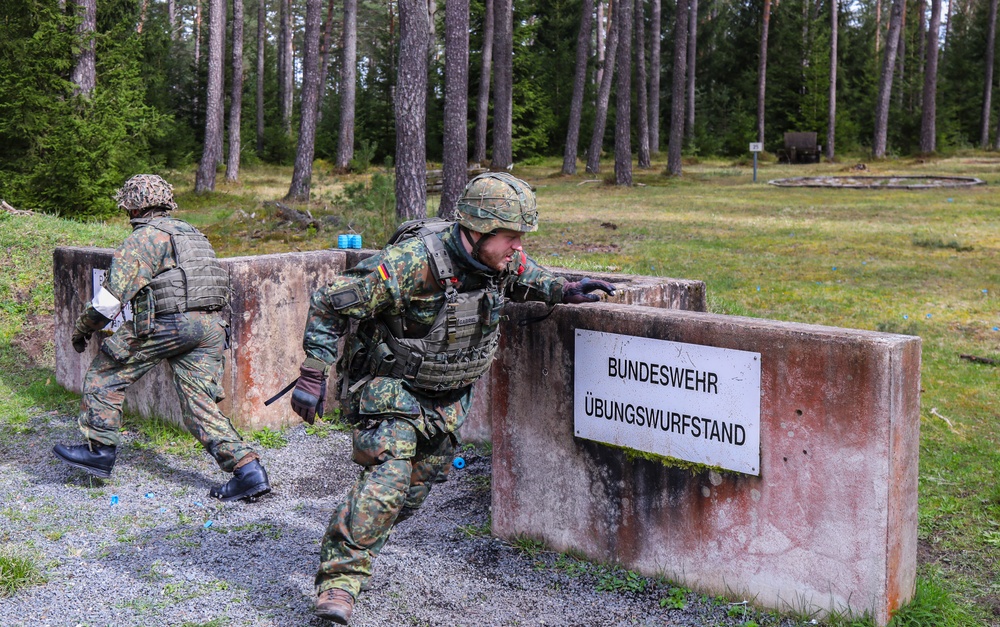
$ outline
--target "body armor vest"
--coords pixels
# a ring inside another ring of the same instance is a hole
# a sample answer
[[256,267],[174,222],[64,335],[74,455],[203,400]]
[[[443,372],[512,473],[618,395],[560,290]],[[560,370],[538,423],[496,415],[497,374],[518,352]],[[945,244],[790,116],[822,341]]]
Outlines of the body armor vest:
[[135,227],[150,226],[168,234],[171,240],[177,266],[156,275],[149,284],[138,293],[133,303],[133,310],[137,317],[143,313],[159,315],[189,311],[217,311],[229,303],[229,275],[216,258],[214,251],[207,238],[199,231],[185,222],[170,218],[133,219]]
[[459,389],[471,385],[489,369],[498,346],[500,334],[500,316],[506,279],[499,277],[483,288],[461,293],[454,287],[457,282],[449,256],[437,234],[454,223],[430,218],[413,226],[412,232],[390,239],[390,244],[419,235],[427,249],[435,279],[445,292],[446,302],[431,324],[409,329],[402,315],[383,315],[374,320],[364,322],[348,342],[349,372],[352,378],[361,378],[357,385],[377,375],[402,379],[413,388],[433,392]]

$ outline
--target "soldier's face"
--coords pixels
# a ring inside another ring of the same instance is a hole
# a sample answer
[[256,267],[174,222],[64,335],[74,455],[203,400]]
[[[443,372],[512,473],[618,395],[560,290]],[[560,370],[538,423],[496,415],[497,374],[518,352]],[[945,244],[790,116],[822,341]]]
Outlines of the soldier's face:
[[522,251],[522,232],[500,229],[493,236],[486,238],[479,250],[479,261],[494,270],[502,271],[513,258],[517,254]]

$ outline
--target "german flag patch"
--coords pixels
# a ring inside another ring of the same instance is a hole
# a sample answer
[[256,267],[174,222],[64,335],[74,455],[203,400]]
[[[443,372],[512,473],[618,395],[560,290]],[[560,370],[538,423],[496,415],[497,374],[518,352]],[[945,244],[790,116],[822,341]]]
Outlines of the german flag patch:
[[389,272],[384,264],[380,264],[377,269],[377,271],[381,279],[384,281],[389,279]]

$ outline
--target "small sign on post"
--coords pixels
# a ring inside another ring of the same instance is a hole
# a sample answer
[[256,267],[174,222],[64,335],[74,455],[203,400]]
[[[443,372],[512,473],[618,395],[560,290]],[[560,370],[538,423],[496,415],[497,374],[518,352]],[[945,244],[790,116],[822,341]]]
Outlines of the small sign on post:
[[753,182],[755,183],[757,179],[757,154],[763,151],[763,142],[751,142],[749,145],[749,149],[753,154]]

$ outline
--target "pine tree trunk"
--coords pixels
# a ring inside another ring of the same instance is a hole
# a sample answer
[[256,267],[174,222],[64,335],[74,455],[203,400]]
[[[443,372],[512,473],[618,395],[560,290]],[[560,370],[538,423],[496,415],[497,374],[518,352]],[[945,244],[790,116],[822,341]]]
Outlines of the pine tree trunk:
[[310,196],[312,168],[315,152],[315,143],[320,85],[320,41],[323,0],[307,0],[304,42],[300,112],[300,124],[297,148],[292,180],[286,200],[307,202]]
[[294,82],[293,78],[294,66],[294,54],[291,23],[291,0],[281,0],[280,30],[279,79],[279,93],[282,123],[286,134],[291,135],[292,114],[293,110]]
[[875,5],[875,52],[876,58],[879,54],[881,49],[881,40],[882,20],[881,16],[882,0],[876,0]]
[[635,6],[633,18],[634,26],[634,32],[637,84],[636,88],[637,110],[637,140],[638,144],[637,157],[637,164],[640,169],[647,169],[651,167],[650,158],[648,115],[648,79],[645,54],[644,9],[644,0],[635,0]]
[[[201,0],[196,0],[196,8],[194,24],[194,45],[193,58],[196,78],[200,73],[200,60],[202,13],[202,7]],[[192,104],[195,118],[197,118],[199,110],[199,90],[195,88]]]
[[340,112],[336,168],[341,171],[347,171],[354,154],[355,134],[357,55],[357,0],[344,0],[344,16],[342,36],[342,55],[340,95]]
[[493,144],[491,168],[496,171],[511,169],[513,165],[512,150],[512,103],[513,81],[513,44],[512,31],[513,23],[512,0],[494,0],[494,48],[493,52],[494,70],[494,95]]
[[469,46],[469,9],[468,0],[448,0],[445,5],[445,85],[442,190],[438,215],[450,219],[455,216],[458,199],[468,181],[468,76]]
[[588,149],[586,171],[595,175],[600,172],[600,158],[602,150],[607,118],[607,112],[612,84],[619,37],[617,23],[619,10],[618,5],[619,0],[612,0],[609,10],[609,14],[613,14],[613,21],[609,21],[604,55],[606,66],[599,88],[595,110],[595,118],[590,145]]
[[226,181],[233,182],[238,181],[240,164],[241,146],[241,127],[243,78],[243,21],[244,15],[243,0],[233,0],[232,47],[232,71],[230,101],[229,141],[226,174]]
[[494,33],[494,0],[484,0],[484,7],[485,11],[482,38],[481,70],[478,91],[474,146],[472,157],[472,161],[478,164],[484,163],[486,159],[490,81],[492,69],[492,57]]
[[266,37],[266,0],[258,0],[257,31],[256,90],[256,150],[258,157],[263,156],[265,127],[264,92],[265,55]]
[[936,90],[939,58],[938,47],[938,33],[940,29],[941,11],[941,0],[931,0],[931,14],[930,23],[926,33],[926,56],[922,100],[921,136],[920,143],[922,153],[929,154],[936,151]]
[[210,0],[209,7],[208,78],[207,82],[205,131],[203,152],[196,178],[195,191],[199,193],[215,190],[216,166],[222,161],[222,149],[224,118],[223,96],[224,90],[224,65],[226,6],[224,0]]
[[661,0],[651,0],[650,41],[650,69],[648,125],[649,129],[649,144],[651,152],[656,154],[660,153],[660,100],[661,48],[662,27],[661,8]]
[[616,97],[615,154],[615,176],[616,186],[632,186],[632,162],[630,138],[631,134],[631,92],[632,30],[633,0],[625,0],[619,4],[618,19],[618,29],[619,49],[616,55],[616,72],[617,76]]
[[899,33],[899,39],[897,51],[897,61],[898,65],[895,78],[898,84],[898,88],[896,92],[897,105],[902,108],[905,86],[906,36],[906,22],[908,2],[904,2],[902,7],[901,22]]
[[171,40],[176,40],[178,35],[177,22],[176,0],[167,0],[168,26]]
[[994,62],[994,51],[998,0],[990,0],[987,29],[987,38],[985,62],[985,74],[981,123],[980,147],[986,149],[989,145],[989,126],[991,110],[991,97],[993,84]]
[[398,0],[400,30],[398,72],[395,99],[396,141],[396,181],[397,217],[404,219],[426,217],[426,145],[425,141],[426,119],[428,25],[426,0]]
[[758,73],[757,96],[757,141],[763,143],[765,136],[765,104],[767,59],[771,0],[765,0],[762,16],[762,28],[760,44]]
[[828,161],[833,162],[835,154],[836,114],[838,50],[839,15],[838,0],[831,0],[831,33],[830,56],[830,81],[828,99],[828,126],[826,142],[826,156]]
[[582,110],[583,99],[585,87],[594,9],[593,0],[582,0],[580,26],[577,39],[576,58],[573,91],[571,101],[562,173],[568,175],[576,174],[576,166]]
[[327,11],[323,26],[321,46],[320,75],[320,86],[318,106],[317,123],[317,128],[322,124],[325,97],[328,90],[329,66],[330,62],[333,26],[335,7],[335,0],[328,0]]
[[685,136],[689,141],[694,137],[695,114],[695,90],[697,46],[698,4],[698,0],[690,0],[687,61],[687,85],[686,92],[687,104],[685,110]]
[[685,122],[687,51],[687,40],[689,19],[689,6],[687,0],[678,0],[675,17],[674,32],[673,76],[671,106],[671,124],[668,151],[668,174],[675,176],[680,176],[682,172],[682,150],[684,127]]
[[885,158],[887,139],[888,117],[894,71],[902,20],[902,5],[906,0],[893,0],[892,5],[881,74],[875,112],[875,124],[872,153],[875,159]]
[[610,23],[610,5],[613,0],[609,0],[609,7],[606,20],[605,5],[604,0],[597,0],[596,15],[596,61],[595,84],[599,87],[603,82],[603,77],[606,59],[605,59],[607,48],[607,35],[611,32],[607,30],[605,22]]
[[81,19],[76,29],[80,50],[76,56],[75,63],[71,76],[71,80],[75,85],[74,94],[89,97],[96,86],[96,59],[94,34],[96,29],[96,0],[75,0],[75,12]]

